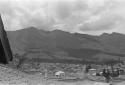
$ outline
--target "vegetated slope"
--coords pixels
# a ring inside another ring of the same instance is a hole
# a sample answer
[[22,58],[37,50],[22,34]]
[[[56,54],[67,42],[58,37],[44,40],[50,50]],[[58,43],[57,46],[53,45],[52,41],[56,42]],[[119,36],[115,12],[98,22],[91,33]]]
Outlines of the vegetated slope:
[[[100,58],[103,60],[104,57],[100,57],[104,54],[106,56],[115,56],[114,59],[118,59],[115,57],[124,57],[125,53],[125,35],[117,33],[109,34],[103,34],[100,36],[95,36],[84,34],[74,33],[65,32],[60,30],[48,31],[44,31],[39,29],[33,28],[35,27],[30,27],[30,28],[14,31],[8,31],[8,36],[11,46],[12,50],[14,54],[17,53],[22,54],[26,53],[28,54],[24,57],[31,58],[35,58],[42,59],[40,58],[49,59],[55,59],[59,60],[63,59],[65,60],[69,59],[74,60],[80,60],[84,59],[93,60],[95,59],[100,60]],[[100,54],[102,55],[98,56],[96,56]]]

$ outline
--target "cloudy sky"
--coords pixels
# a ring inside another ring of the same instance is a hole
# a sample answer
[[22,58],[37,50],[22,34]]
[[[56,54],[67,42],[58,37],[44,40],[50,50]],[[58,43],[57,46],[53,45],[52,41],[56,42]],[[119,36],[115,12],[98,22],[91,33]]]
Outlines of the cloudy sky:
[[124,33],[125,35],[125,0],[0,0],[0,11],[5,27],[6,30],[14,30],[23,29],[32,26],[39,28],[39,29],[50,30],[58,29],[70,32],[74,32],[85,33],[89,34],[96,35],[100,34],[104,32],[108,33],[115,32]]

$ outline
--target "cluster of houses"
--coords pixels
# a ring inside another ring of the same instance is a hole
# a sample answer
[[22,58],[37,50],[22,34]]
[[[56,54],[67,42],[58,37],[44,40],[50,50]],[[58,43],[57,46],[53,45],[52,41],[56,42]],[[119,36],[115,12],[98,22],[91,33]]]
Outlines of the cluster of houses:
[[69,78],[84,78],[87,76],[85,75],[94,76],[99,76],[99,73],[100,75],[103,71],[103,69],[109,69],[110,72],[114,72],[115,73],[118,69],[120,73],[119,75],[125,75],[124,71],[125,69],[124,65],[117,65],[117,64],[113,66],[113,69],[112,66],[102,65],[91,64],[91,65],[75,64],[70,64],[66,63],[68,64],[60,63],[40,63],[36,62],[36,63],[29,64],[27,63],[22,66],[23,67],[23,71],[28,72],[39,72],[39,73],[47,78],[58,78],[56,79],[60,78],[58,79],[63,78],[63,79],[66,78],[64,79]]

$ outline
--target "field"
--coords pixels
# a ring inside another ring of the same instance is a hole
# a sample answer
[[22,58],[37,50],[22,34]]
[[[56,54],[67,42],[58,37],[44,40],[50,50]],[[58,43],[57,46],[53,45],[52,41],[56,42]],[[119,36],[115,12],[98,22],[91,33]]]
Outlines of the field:
[[[34,75],[33,73],[29,74],[31,73],[26,73],[18,70],[16,69],[11,68],[7,66],[0,65],[0,76],[1,74],[0,79],[0,85],[109,85],[109,83],[107,83],[99,81],[94,81],[86,79],[84,75],[84,79],[63,79],[51,78],[47,77],[49,78],[44,78],[44,75],[42,74],[39,73],[41,72],[34,72]],[[119,81],[113,81],[113,85],[125,85],[125,82],[123,81],[117,82]]]
[[[9,83],[7,82],[11,83],[6,85],[23,85],[22,83],[24,83],[24,85],[92,85],[109,85],[109,83],[105,83],[104,78],[99,76],[97,76],[89,75],[84,72],[85,68],[85,65],[79,64],[57,63],[45,63],[31,62],[23,63],[19,69],[16,68],[11,66],[7,66],[10,68],[7,68],[9,72],[3,70],[2,72],[1,70],[1,74],[5,74],[9,73],[8,76],[4,76],[1,81],[5,83]],[[113,82],[112,80],[113,85],[124,85],[125,83],[125,75],[120,75],[119,77],[113,78]],[[58,71],[64,71],[65,73],[65,77],[59,78],[57,78],[54,73]],[[92,67],[96,69],[100,69],[106,67],[105,65],[94,65],[93,63]],[[124,65],[120,65],[122,69],[123,68],[124,70]],[[118,65],[114,65],[114,67],[118,67]],[[6,80],[6,77],[8,78],[10,79]],[[3,67],[0,69],[4,69]]]

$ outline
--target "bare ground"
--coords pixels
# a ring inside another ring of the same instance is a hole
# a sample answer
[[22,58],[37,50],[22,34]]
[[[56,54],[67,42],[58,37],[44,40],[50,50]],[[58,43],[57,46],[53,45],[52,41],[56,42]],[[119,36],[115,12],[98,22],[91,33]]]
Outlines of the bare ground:
[[[0,85],[110,85],[107,83],[101,82],[97,82],[88,80],[78,81],[74,81],[70,82],[60,81],[48,79],[43,78],[43,77],[42,75],[37,73],[37,74],[30,75],[12,68],[6,66],[0,65]],[[119,83],[113,83],[113,85],[125,85],[125,82],[121,82]]]

